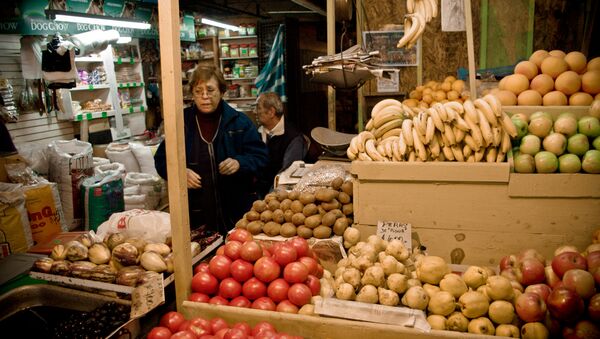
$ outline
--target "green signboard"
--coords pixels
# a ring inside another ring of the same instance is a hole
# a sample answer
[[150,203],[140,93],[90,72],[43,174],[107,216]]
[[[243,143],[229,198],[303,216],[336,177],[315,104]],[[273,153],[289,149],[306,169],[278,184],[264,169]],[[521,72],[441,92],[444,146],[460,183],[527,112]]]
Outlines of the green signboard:
[[[115,29],[123,36],[154,39],[158,38],[158,7],[136,1],[120,0],[23,0],[9,3],[3,3],[0,12],[0,34],[42,35],[55,33],[72,34],[85,32],[96,29],[108,30]],[[129,18],[150,23],[152,28],[146,30],[116,27],[84,23],[59,22],[47,19],[44,11],[48,9],[62,10],[70,12],[110,17]],[[180,21],[180,37],[182,41],[195,41],[195,28],[193,15],[183,14]]]

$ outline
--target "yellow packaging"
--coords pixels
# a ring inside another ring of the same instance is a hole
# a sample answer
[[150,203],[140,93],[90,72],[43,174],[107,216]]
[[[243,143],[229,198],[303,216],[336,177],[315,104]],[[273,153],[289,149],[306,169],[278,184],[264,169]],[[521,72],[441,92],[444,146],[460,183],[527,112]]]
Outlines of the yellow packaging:
[[43,184],[41,185],[24,187],[24,191],[26,198],[25,204],[27,208],[33,239],[37,243],[45,243],[61,232],[61,222],[60,213],[57,212],[57,204],[54,198],[51,184]]

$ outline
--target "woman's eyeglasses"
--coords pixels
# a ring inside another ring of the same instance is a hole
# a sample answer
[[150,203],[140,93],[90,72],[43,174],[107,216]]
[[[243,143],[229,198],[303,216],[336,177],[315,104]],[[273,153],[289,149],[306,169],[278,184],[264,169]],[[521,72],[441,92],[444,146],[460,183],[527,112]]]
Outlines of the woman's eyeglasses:
[[195,88],[193,91],[193,95],[196,96],[203,97],[201,96],[206,96],[211,97],[215,96],[218,91],[216,88],[210,88],[210,87],[205,89],[203,88]]

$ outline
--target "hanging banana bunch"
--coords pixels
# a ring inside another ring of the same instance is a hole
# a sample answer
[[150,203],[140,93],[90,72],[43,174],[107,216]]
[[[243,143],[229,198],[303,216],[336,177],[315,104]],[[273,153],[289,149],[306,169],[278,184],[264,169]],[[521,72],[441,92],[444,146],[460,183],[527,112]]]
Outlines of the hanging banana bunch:
[[397,47],[401,48],[405,47],[409,49],[413,47],[425,30],[426,24],[438,15],[438,0],[407,0],[407,13],[404,20],[404,35],[398,42]]

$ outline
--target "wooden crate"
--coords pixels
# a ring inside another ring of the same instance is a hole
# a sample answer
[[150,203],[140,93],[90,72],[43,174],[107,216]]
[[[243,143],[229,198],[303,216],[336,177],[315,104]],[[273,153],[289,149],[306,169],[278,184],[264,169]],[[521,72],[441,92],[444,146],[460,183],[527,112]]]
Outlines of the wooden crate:
[[373,339],[424,338],[493,338],[490,336],[469,334],[447,331],[433,330],[427,333],[406,327],[340,319],[302,315],[226,306],[184,301],[181,311],[187,320],[198,316],[210,319],[216,317],[220,317],[227,321],[230,325],[239,322],[246,322],[252,326],[262,321],[267,321],[272,323],[278,331],[313,339],[346,339],[350,338]]
[[509,163],[457,163],[453,162],[401,163],[364,162],[354,161],[350,171],[356,178],[354,186],[354,223],[362,232],[363,238],[375,233],[377,221],[397,221],[410,223],[429,253],[443,257],[449,262],[482,265],[496,265],[502,256],[528,248],[535,248],[549,259],[560,244],[574,244],[582,251],[590,244],[593,231],[600,226],[600,175],[586,174],[522,174],[510,173]]

